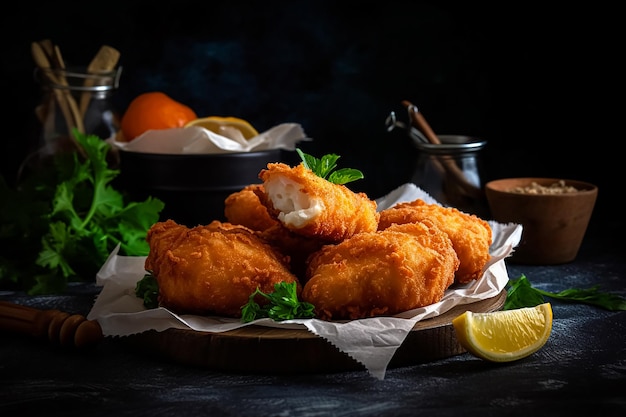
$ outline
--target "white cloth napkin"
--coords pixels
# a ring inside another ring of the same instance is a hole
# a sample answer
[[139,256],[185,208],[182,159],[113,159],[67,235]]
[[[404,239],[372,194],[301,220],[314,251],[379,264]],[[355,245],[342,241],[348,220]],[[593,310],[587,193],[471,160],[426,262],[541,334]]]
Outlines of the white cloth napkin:
[[[325,339],[342,351],[364,365],[370,374],[377,379],[383,379],[388,365],[396,351],[417,322],[443,314],[455,306],[495,297],[503,291],[509,279],[504,260],[519,243],[523,226],[515,224],[500,224],[489,220],[493,233],[493,242],[490,249],[492,257],[480,279],[464,285],[451,287],[438,303],[404,312],[393,317],[380,317],[342,322],[332,322],[315,319],[300,319],[276,322],[270,319],[260,319],[248,324],[236,319],[176,314],[164,308],[146,310],[141,299],[137,298],[134,291],[136,284],[145,274],[144,265],[145,257],[127,257],[118,255],[115,249],[97,274],[97,284],[104,286],[87,318],[98,321],[105,336],[126,336],[151,330],[162,331],[169,328],[188,329],[197,331],[222,332],[253,324],[274,327],[300,329],[305,328],[314,334]],[[380,210],[402,201],[410,201],[420,198],[430,202],[435,202],[430,196],[413,184],[405,184],[377,201]]]

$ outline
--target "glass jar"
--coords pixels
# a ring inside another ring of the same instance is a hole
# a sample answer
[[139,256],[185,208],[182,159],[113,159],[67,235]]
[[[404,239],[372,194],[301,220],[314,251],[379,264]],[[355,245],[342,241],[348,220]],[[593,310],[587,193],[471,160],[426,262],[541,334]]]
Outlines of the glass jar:
[[411,181],[443,205],[454,207],[462,211],[483,217],[488,214],[487,206],[482,183],[482,166],[481,151],[486,145],[486,141],[467,136],[457,135],[437,135],[442,144],[423,143],[417,140],[413,141],[418,151],[418,158]]
[[121,66],[114,70],[95,73],[88,73],[85,68],[71,69],[45,69],[39,68],[35,70],[35,80],[41,85],[42,95],[40,103],[35,110],[37,118],[41,123],[41,132],[37,143],[20,169],[19,177],[25,168],[32,169],[56,153],[77,150],[78,145],[74,137],[73,128],[82,133],[95,135],[104,140],[114,138],[119,130],[119,121],[112,102],[112,98],[119,85]]

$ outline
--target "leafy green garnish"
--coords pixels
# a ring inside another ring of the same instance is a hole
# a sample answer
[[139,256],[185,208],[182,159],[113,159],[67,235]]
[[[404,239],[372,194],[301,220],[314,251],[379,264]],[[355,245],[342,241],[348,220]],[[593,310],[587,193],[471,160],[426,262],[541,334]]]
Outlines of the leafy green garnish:
[[137,282],[135,289],[135,295],[139,298],[143,298],[143,305],[148,309],[153,309],[158,307],[158,293],[159,291],[158,282],[155,277],[151,274],[146,274],[142,279]]
[[[277,321],[280,321],[297,318],[310,318],[314,317],[314,306],[309,303],[299,301],[296,293],[297,285],[295,282],[289,283],[281,282],[274,285],[274,293],[266,294],[257,288],[250,296],[247,304],[242,307],[242,322],[246,323],[261,318],[271,318]],[[135,295],[139,298],[143,299],[144,306],[148,309],[152,309],[158,307],[158,282],[152,274],[148,273],[141,279],[137,283],[135,289]],[[258,295],[262,296],[269,300],[269,303],[261,306],[253,300]]]
[[298,148],[296,150],[303,162],[304,166],[314,172],[318,176],[325,179],[334,184],[345,184],[365,177],[362,172],[356,169],[346,168],[335,170],[337,166],[336,162],[341,157],[335,154],[329,154],[325,155],[320,159],[305,153]]
[[564,290],[557,293],[550,292],[533,287],[530,282],[523,273],[519,278],[510,280],[507,286],[507,297],[503,308],[507,310],[526,307],[533,307],[545,302],[544,296],[564,301],[575,302],[592,305],[613,311],[626,310],[626,299],[614,294],[600,291],[598,286],[594,286],[590,288],[586,289],[573,288]]
[[[281,321],[298,318],[310,318],[314,317],[314,306],[307,302],[303,302],[299,301],[296,293],[297,285],[295,282],[289,283],[281,282],[274,285],[274,292],[269,294],[265,293],[258,288],[250,295],[248,303],[242,307],[242,314],[241,321],[245,323],[249,322],[262,318],[270,318],[277,321]],[[253,300],[258,295],[266,298],[269,302],[262,306]]]
[[145,237],[150,226],[157,221],[165,203],[152,197],[143,202],[124,202],[124,196],[113,187],[112,182],[120,171],[110,168],[106,159],[111,145],[94,135],[86,135],[74,130],[74,136],[84,151],[84,158],[77,152],[60,153],[53,158],[53,165],[38,172],[23,182],[13,191],[4,181],[0,181],[0,285],[11,285],[26,291],[31,295],[63,292],[69,281],[80,281],[92,279],[115,247],[119,245],[121,254],[131,256],[146,256],[150,249]]

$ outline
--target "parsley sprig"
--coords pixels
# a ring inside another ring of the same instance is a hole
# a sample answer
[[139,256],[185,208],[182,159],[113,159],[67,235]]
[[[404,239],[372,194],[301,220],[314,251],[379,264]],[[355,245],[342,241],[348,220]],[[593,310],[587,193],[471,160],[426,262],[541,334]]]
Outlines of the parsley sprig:
[[341,157],[335,154],[328,154],[318,158],[305,153],[298,148],[296,150],[303,162],[304,166],[312,171],[318,176],[325,179],[334,184],[344,184],[364,178],[363,174],[360,170],[349,168],[336,169],[337,167],[337,160]]
[[[281,321],[298,318],[310,318],[314,317],[314,307],[311,303],[299,301],[296,293],[297,285],[295,282],[289,283],[282,282],[274,284],[274,292],[270,293],[265,293],[258,288],[250,295],[248,303],[242,307],[242,322],[247,323],[262,318],[270,318],[277,321]],[[265,298],[270,302],[261,306],[254,300],[257,294]]]
[[158,301],[159,289],[158,282],[154,276],[150,273],[146,273],[144,277],[137,282],[135,289],[135,295],[139,298],[143,299],[143,305],[148,309],[153,309],[158,307]]
[[533,287],[531,283],[523,273],[518,279],[511,279],[507,286],[507,298],[503,308],[507,310],[526,307],[533,307],[545,302],[544,296],[568,302],[575,302],[592,305],[613,311],[617,311],[626,310],[626,299],[615,294],[607,292],[600,291],[598,285],[587,289],[571,288],[556,293],[543,290]]
[[120,244],[120,253],[130,256],[148,255],[149,247],[145,237],[150,226],[157,221],[165,203],[157,199],[149,198],[143,202],[126,202],[122,193],[115,189],[112,182],[120,171],[109,167],[106,157],[112,146],[95,135],[86,135],[74,130],[74,136],[86,155],[85,159],[76,152],[67,152],[56,155],[51,166],[41,170],[22,182],[16,189],[11,189],[4,181],[0,181],[0,284],[13,286],[26,291],[31,295],[58,293],[65,289],[69,281],[91,280],[116,246]]
[[[249,301],[242,308],[242,314],[241,321],[247,323],[262,318],[270,318],[277,321],[281,321],[298,318],[312,318],[315,316],[314,311],[314,307],[311,303],[299,301],[297,294],[297,284],[294,282],[291,283],[282,282],[274,284],[274,292],[270,293],[265,293],[258,288],[249,296]],[[137,282],[135,289],[135,295],[139,298],[143,299],[143,304],[148,309],[153,309],[158,307],[158,295],[159,291],[158,282],[151,273],[146,273],[142,279]],[[254,300],[257,295],[267,298],[268,302],[262,306]]]

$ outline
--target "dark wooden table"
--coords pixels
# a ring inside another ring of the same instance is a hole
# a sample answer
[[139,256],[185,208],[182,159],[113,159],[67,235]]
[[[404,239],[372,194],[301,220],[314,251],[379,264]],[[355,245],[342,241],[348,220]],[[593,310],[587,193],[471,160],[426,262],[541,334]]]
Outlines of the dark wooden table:
[[[118,338],[106,338],[92,349],[82,352],[70,350],[14,333],[0,332],[0,416],[49,415],[78,416],[159,416],[172,415],[189,417],[204,415],[235,416],[364,416],[461,415],[465,416],[540,415],[561,416],[582,415],[623,416],[626,411],[626,312],[613,312],[590,306],[549,300],[553,304],[554,318],[552,336],[540,351],[520,361],[503,364],[491,364],[465,353],[423,364],[388,369],[384,380],[377,380],[364,371],[299,374],[243,373],[219,372],[180,364],[132,350]],[[554,292],[571,287],[585,288],[598,284],[602,289],[625,296],[626,268],[622,243],[618,233],[607,233],[589,230],[576,261],[570,264],[551,266],[506,265],[511,279],[525,274],[535,286]],[[99,288],[92,284],[71,285],[65,295],[32,297],[16,292],[0,292],[0,299],[43,309],[56,309],[87,315]]]

